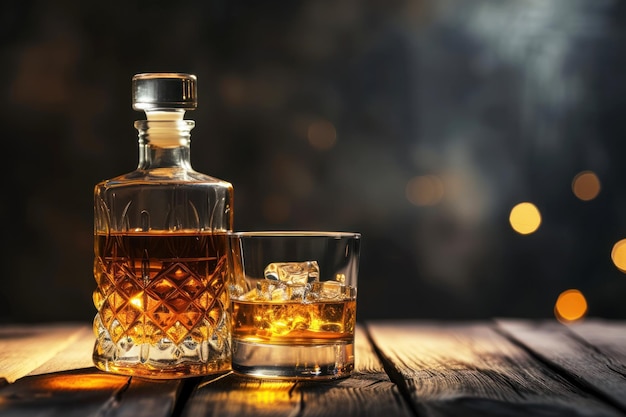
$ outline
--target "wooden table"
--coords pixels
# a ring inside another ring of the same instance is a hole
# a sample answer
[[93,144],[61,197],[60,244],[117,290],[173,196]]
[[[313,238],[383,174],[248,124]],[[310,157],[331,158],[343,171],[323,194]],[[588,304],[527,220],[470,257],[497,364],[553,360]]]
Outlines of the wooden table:
[[0,410],[0,416],[194,416],[383,416],[626,416],[626,322],[591,319],[568,327],[552,320],[532,321],[503,319],[482,322],[376,321],[361,323],[357,333],[356,370],[350,378],[328,382],[276,382],[248,379],[229,373],[207,377],[176,380],[149,380],[108,374],[95,369],[90,360],[93,336],[89,324],[64,324],[29,326],[0,326]]

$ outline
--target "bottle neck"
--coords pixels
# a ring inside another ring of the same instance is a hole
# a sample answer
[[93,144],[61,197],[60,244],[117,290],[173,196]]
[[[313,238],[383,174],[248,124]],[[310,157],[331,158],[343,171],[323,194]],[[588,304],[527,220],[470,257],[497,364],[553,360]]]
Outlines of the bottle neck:
[[196,123],[193,120],[140,120],[135,122],[135,127],[138,131],[139,143],[139,160],[138,169],[144,170],[163,169],[176,169],[191,170],[190,153],[190,133]]

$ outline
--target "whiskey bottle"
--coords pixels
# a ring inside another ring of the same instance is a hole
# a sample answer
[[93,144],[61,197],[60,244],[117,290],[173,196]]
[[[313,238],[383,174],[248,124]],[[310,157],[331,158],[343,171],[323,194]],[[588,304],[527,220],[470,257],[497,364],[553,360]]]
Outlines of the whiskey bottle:
[[230,318],[227,288],[227,234],[233,227],[233,188],[230,183],[195,171],[190,162],[190,132],[195,125],[194,121],[184,119],[185,112],[197,107],[197,81],[195,75],[175,73],[144,73],[132,77],[133,109],[145,111],[146,119],[135,122],[139,140],[139,162],[135,171],[97,183],[94,192],[94,275],[97,285],[92,297],[97,311],[94,321],[95,343],[93,357],[96,366],[105,371],[127,375],[166,379],[204,375],[230,369]]

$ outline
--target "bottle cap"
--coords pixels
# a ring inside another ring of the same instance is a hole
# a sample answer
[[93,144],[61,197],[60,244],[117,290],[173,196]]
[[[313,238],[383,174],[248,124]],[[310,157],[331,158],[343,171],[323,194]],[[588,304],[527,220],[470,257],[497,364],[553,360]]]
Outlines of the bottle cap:
[[164,110],[171,109],[194,110],[197,106],[197,80],[196,76],[192,74],[176,73],[144,73],[134,75],[132,79],[132,105],[134,110]]

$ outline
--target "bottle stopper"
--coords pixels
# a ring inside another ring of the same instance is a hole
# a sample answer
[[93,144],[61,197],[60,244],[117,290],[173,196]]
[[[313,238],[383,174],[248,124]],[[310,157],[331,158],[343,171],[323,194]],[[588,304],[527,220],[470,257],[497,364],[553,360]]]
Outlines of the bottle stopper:
[[174,73],[143,73],[134,75],[132,79],[132,103],[133,109],[146,111],[189,110],[194,110],[197,106],[197,78],[194,74]]

